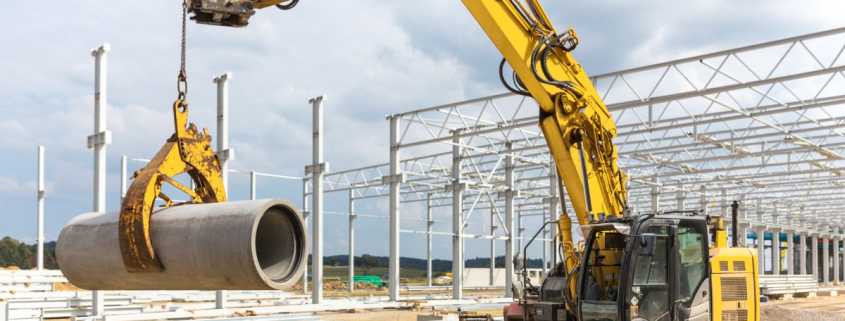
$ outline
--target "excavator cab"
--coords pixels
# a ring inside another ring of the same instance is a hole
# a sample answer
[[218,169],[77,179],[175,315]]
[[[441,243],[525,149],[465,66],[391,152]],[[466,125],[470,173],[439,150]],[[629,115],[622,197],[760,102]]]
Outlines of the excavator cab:
[[[709,217],[695,214],[675,213],[677,214],[643,215],[587,226],[588,233],[580,267],[575,308],[580,321],[664,321],[749,320],[757,308],[755,289],[755,258],[747,249],[715,247],[711,240]],[[533,320],[564,320],[563,318],[545,319],[535,315]]]
[[642,321],[707,320],[709,316],[709,301],[707,297],[710,292],[709,271],[709,243],[707,220],[704,216],[681,215],[643,215],[610,223],[590,225],[578,283],[577,312],[581,321]]

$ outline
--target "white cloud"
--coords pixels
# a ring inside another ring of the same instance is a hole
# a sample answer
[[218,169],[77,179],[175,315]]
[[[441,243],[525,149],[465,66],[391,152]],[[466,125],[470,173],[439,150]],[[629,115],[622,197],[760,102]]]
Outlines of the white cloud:
[[0,176],[0,193],[7,194],[11,194],[20,196],[27,193],[35,194],[35,186],[34,182],[22,182],[14,178],[10,177]]

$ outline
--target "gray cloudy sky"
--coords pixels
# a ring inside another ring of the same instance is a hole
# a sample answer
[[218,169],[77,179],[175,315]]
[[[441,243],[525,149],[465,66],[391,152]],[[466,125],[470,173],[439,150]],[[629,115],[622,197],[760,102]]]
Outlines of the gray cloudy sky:
[[[385,114],[501,92],[495,71],[500,56],[458,1],[348,1],[304,0],[294,11],[267,10],[256,15],[248,29],[230,29],[193,25],[189,27],[189,74],[193,121],[206,128],[214,125],[214,87],[210,79],[226,71],[232,72],[232,145],[237,154],[232,167],[300,176],[310,156],[310,111],[307,98],[327,93],[327,158],[337,170],[385,161],[387,155]],[[179,1],[121,1],[74,0],[39,2],[11,2],[0,14],[5,27],[0,36],[0,62],[6,74],[0,81],[0,203],[4,208],[0,233],[29,241],[34,239],[35,144],[44,144],[47,149],[47,238],[56,239],[61,226],[72,216],[90,209],[91,155],[85,148],[85,138],[92,130],[93,59],[88,50],[106,41],[112,45],[109,61],[109,125],[115,140],[109,148],[109,208],[118,208],[119,156],[150,157],[170,134],[169,108],[175,95],[174,79],[178,65]],[[590,73],[598,73],[842,26],[843,1],[573,1],[545,0],[546,7],[559,29],[574,25],[583,39],[575,55]],[[386,254],[386,220],[361,219],[358,253]],[[345,252],[345,217],[328,216],[326,253],[335,254]],[[299,182],[260,182],[259,197],[287,197],[299,202]],[[424,247],[417,235],[403,235],[403,256],[422,256]],[[234,176],[231,194],[235,199],[247,197],[247,177]],[[467,241],[468,257],[486,255],[488,241]],[[437,258],[449,258],[449,239],[436,237]],[[328,210],[345,211],[345,196],[329,195]],[[373,202],[362,209],[383,216],[383,204]],[[434,229],[448,231],[447,213],[437,213],[443,218]],[[415,221],[406,221],[402,228],[413,228]]]

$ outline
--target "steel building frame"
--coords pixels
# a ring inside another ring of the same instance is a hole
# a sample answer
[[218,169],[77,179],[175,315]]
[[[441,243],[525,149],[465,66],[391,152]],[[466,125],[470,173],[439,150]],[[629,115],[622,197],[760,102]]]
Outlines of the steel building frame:
[[[599,75],[592,78],[617,122],[620,164],[630,174],[629,195],[633,213],[684,208],[727,214],[731,200],[742,200],[742,226],[790,225],[795,231],[833,233],[837,238],[843,223],[845,155],[845,72],[845,27]],[[389,196],[391,227],[391,299],[398,299],[398,245],[400,232],[432,234],[430,227],[425,231],[404,230],[395,225],[400,221],[401,203],[425,202],[430,207],[453,207],[452,233],[436,233],[453,237],[453,257],[462,257],[463,238],[509,239],[515,202],[526,215],[548,215],[550,207],[559,208],[543,136],[536,126],[536,107],[531,99],[507,93],[409,111],[388,116],[391,143],[388,163],[334,172],[325,175],[326,192],[348,191],[351,201]],[[489,213],[498,227],[490,234],[466,232],[467,222],[478,212]],[[455,268],[454,298],[461,298],[460,269]],[[311,195],[304,185],[305,197]]]

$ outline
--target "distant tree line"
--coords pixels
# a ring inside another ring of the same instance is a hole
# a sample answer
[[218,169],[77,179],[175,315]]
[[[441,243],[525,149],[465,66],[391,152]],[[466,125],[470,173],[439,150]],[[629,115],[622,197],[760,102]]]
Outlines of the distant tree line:
[[[0,239],[0,267],[7,267],[14,266],[23,269],[31,269],[37,267],[37,249],[35,244],[26,244],[8,236]],[[44,243],[44,250],[45,256],[44,260],[45,268],[54,269],[58,268],[55,257],[55,253],[56,241]]]
[[[8,236],[0,239],[0,267],[15,266],[22,269],[30,269],[36,267],[36,245],[24,243]],[[388,266],[389,257],[364,254],[355,258],[355,267],[365,271],[370,268],[384,268]],[[45,267],[49,269],[58,269],[55,257],[56,241],[44,243],[45,255]],[[406,257],[400,257],[400,266],[404,269],[411,269],[426,270],[427,264],[425,259]],[[324,257],[324,265],[331,266],[348,266],[348,255],[335,255]],[[432,264],[432,272],[449,272],[452,268],[452,260],[433,259]],[[489,268],[489,258],[473,258],[465,261],[465,268]],[[542,268],[542,259],[529,259],[528,266],[532,268]],[[504,267],[504,256],[495,257],[496,267]]]

